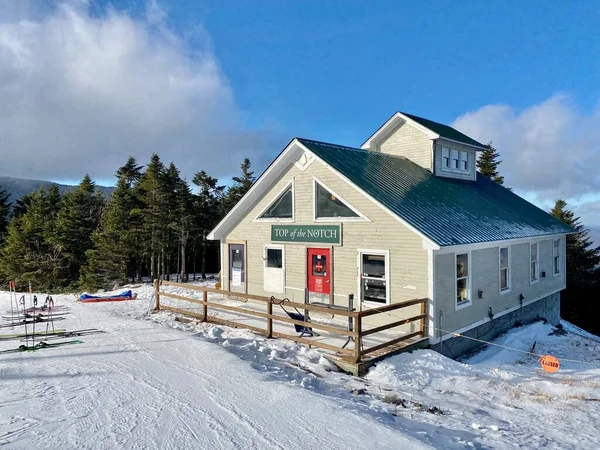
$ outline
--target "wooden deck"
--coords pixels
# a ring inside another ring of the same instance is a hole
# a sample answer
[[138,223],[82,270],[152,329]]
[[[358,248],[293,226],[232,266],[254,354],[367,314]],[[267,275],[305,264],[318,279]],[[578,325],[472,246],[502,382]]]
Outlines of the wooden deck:
[[[243,328],[270,338],[279,338],[322,349],[328,359],[345,371],[361,376],[369,366],[382,359],[398,353],[426,347],[428,343],[426,328],[426,299],[417,299],[363,311],[358,311],[326,305],[292,302],[288,300],[220,290],[203,286],[155,280],[155,311],[165,310],[203,322],[215,323],[237,328]],[[401,319],[387,324],[373,327],[363,325],[363,318],[380,314],[391,315],[390,310],[395,312],[393,317]],[[415,305],[421,305],[421,314],[403,318],[398,315],[402,310]],[[308,313],[311,317],[308,321],[291,319],[282,308],[294,312]],[[296,326],[310,328],[319,335],[303,335],[295,330]],[[409,324],[417,331],[406,332],[398,329]]]

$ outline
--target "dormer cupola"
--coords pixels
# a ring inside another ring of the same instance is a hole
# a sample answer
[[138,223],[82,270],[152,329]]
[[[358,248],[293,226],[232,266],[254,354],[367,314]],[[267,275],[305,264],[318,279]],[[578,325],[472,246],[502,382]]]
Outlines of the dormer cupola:
[[483,150],[485,146],[455,129],[449,126],[403,112],[397,112],[370,137],[361,147],[363,149],[402,156],[407,158],[438,176],[470,180],[476,180],[476,169],[477,151]]

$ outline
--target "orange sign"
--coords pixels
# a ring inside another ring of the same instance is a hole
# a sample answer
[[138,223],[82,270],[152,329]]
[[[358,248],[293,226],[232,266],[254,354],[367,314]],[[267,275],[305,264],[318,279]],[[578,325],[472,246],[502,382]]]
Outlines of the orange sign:
[[558,371],[560,367],[560,363],[556,357],[549,355],[544,356],[540,357],[539,361],[544,371],[548,372],[553,373]]

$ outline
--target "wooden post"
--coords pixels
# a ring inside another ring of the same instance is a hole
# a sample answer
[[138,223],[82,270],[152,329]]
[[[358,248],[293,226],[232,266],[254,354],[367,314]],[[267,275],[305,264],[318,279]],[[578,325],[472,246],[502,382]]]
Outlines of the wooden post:
[[154,311],[159,311],[160,309],[160,282],[159,278],[154,280],[155,288],[155,306]]
[[272,298],[269,298],[268,302],[267,303],[267,338],[271,338],[273,337],[272,333],[273,333],[273,322],[272,318],[273,310],[273,305]]
[[354,360],[355,363],[359,363],[361,360],[361,350],[362,318],[360,313],[356,318],[355,327],[355,337]]
[[[421,324],[420,328],[421,334],[422,337],[426,337],[427,333],[426,324],[426,320],[428,320],[424,318],[422,319],[421,320]],[[421,305],[421,314],[425,314],[427,310],[427,301],[424,301]]]
[[203,291],[203,321],[207,322],[208,320],[208,293],[207,291]]

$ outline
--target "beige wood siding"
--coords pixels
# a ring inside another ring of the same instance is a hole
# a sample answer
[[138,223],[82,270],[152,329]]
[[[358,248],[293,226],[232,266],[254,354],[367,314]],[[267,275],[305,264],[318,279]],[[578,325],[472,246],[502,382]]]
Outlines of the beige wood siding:
[[[435,141],[434,148],[434,162],[435,170],[434,172],[437,176],[461,179],[466,180],[476,180],[476,164],[478,153],[471,147],[452,142],[446,141],[440,138]],[[469,152],[469,173],[451,172],[442,170],[442,146],[454,148],[460,150]]]
[[[530,284],[530,242],[510,245],[510,267],[511,275],[510,292],[500,294],[499,255],[499,246],[470,251],[471,295],[472,304],[458,310],[455,307],[455,274],[456,270],[455,253],[441,254],[435,255],[435,290],[436,314],[442,309],[442,330],[453,331],[488,318],[488,308],[491,307],[494,316],[506,310],[520,305],[519,294],[524,296],[523,303],[546,296],[565,287],[565,238],[561,237],[561,274],[555,277],[552,272],[553,256],[551,238],[538,241],[539,248],[539,282]],[[483,291],[483,299],[477,298],[478,289]],[[546,277],[542,278],[542,272],[546,272]],[[439,328],[439,317],[435,326]]]
[[396,127],[389,133],[375,146],[374,150],[385,153],[403,156],[431,171],[432,169],[432,140],[422,131],[407,123],[403,123]]
[[[423,249],[422,239],[317,160],[304,172],[291,165],[268,192],[240,221],[229,233],[224,241],[247,241],[247,269],[246,278],[249,294],[281,297],[283,295],[265,292],[263,288],[264,263],[263,258],[265,245],[270,243],[271,222],[253,221],[260,211],[273,201],[284,186],[294,177],[295,205],[295,224],[313,224],[313,185],[315,176],[372,222],[342,222],[342,245],[332,247],[333,269],[332,287],[336,304],[346,305],[349,294],[355,294],[357,301],[359,296],[358,275],[358,249],[389,250],[390,270],[390,297],[394,303],[428,296],[428,278],[427,251]],[[306,259],[307,245],[285,244],[285,296],[293,300],[303,302],[306,284]],[[226,244],[222,243],[223,288],[228,287],[227,272],[228,265]],[[419,306],[393,313],[403,317],[418,314]],[[394,316],[385,315],[387,321],[399,320]],[[329,247],[316,244],[309,247]],[[418,326],[414,322],[411,327]]]

